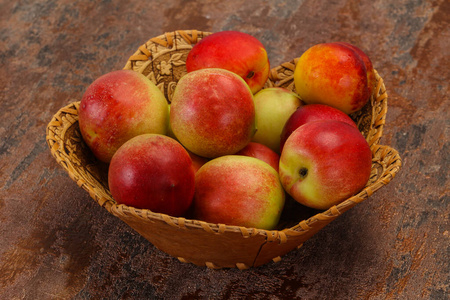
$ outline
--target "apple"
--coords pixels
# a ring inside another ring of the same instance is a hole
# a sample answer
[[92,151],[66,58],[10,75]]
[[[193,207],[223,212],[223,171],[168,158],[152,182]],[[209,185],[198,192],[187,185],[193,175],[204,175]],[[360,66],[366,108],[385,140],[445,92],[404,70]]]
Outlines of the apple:
[[326,120],[335,120],[344,122],[356,128],[358,127],[355,122],[346,114],[340,110],[327,105],[319,104],[309,104],[300,107],[291,115],[285,124],[281,133],[280,142],[280,150],[282,151],[285,141],[294,130],[308,122]]
[[240,155],[252,157],[259,159],[267,163],[271,166],[278,172],[279,166],[279,158],[280,158],[279,154],[273,151],[273,150],[266,146],[262,144],[254,142],[251,142],[241,150],[236,153],[236,155]]
[[108,172],[108,183],[112,197],[117,203],[143,209],[148,209],[154,212],[167,214],[173,216],[183,216],[192,204],[195,186],[195,173],[190,156],[183,146],[175,140],[164,135],[154,134],[143,134],[126,141],[116,152],[111,161]]
[[257,131],[251,141],[266,145],[275,152],[280,153],[280,137],[283,127],[290,116],[303,104],[298,95],[291,91],[280,87],[275,87],[273,88],[267,88],[260,91],[254,96],[256,117]]
[[195,218],[208,222],[270,230],[275,228],[278,223],[285,201],[285,193],[279,179],[278,173],[266,163],[254,157],[235,155],[228,155],[213,159],[201,167],[195,175],[196,187],[193,206],[193,211]]
[[224,69],[208,68],[191,72],[181,77],[174,91],[171,104],[170,115],[170,126],[177,139],[190,151],[202,157],[211,158],[229,154],[234,154],[246,146],[251,140],[255,132],[255,111],[253,94],[243,79],[234,73]]
[[280,159],[279,172],[281,181],[287,193],[298,202],[306,206],[316,209],[327,209],[339,203],[363,189],[367,183],[371,174],[372,154],[369,145],[361,133],[354,127],[344,122],[333,120],[308,122],[295,130],[286,141]]
[[209,159],[204,157],[199,156],[195,154],[188,150],[187,151],[189,155],[190,155],[195,172],[197,172],[205,163],[209,161]]
[[220,68],[229,70],[237,74],[246,81],[253,93],[255,93],[261,89],[267,81],[270,70],[270,65],[266,49],[260,41],[251,35],[237,31],[220,31],[205,37],[192,47],[186,59],[186,68],[188,72],[205,68]]
[[367,73],[368,83],[369,93],[371,96],[374,92],[376,87],[376,78],[375,73],[372,62],[366,53],[355,45],[345,42],[336,42],[338,43],[348,47],[354,50],[362,59],[365,65]]
[[[166,135],[174,139],[176,139],[176,137],[173,132],[170,124],[170,121],[168,123],[168,126]],[[169,103],[168,108],[168,120],[171,120],[170,119],[170,110],[171,106]]]
[[371,90],[369,87],[369,81],[367,69],[364,60],[353,48],[343,44],[335,42],[336,43],[325,43],[314,45],[302,54],[297,63],[294,72],[294,82],[296,90],[302,100],[307,104],[312,104],[317,103],[329,105],[338,109],[348,114],[358,111],[367,103],[371,95]]
[[101,161],[109,163],[113,155],[120,146],[128,140],[138,135],[147,133],[166,134],[168,125],[168,104],[162,92],[157,88],[155,84],[142,74],[129,70],[119,70],[110,72],[96,79],[86,90],[81,100],[78,112],[80,131],[84,140],[95,156]]

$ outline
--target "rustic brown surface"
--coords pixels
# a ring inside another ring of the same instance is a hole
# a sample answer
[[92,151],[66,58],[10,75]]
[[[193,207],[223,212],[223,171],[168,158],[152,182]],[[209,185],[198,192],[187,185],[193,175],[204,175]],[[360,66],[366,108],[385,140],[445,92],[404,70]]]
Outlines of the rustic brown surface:
[[[449,28],[450,1],[401,0],[389,5],[387,1],[368,1],[336,0],[322,5],[319,1],[183,1],[179,0],[153,1],[149,4],[131,0],[119,4],[113,1],[12,1],[0,0],[0,136],[0,299],[143,299],[239,298],[306,299],[446,299],[450,298],[449,203],[449,102],[450,36]],[[366,50],[384,81],[389,95],[387,122],[381,142],[397,149],[403,160],[403,166],[398,176],[387,186],[333,222],[305,243],[303,247],[288,254],[279,262],[244,271],[233,269],[212,270],[182,263],[158,250],[122,222],[100,207],[72,181],[52,157],[45,141],[45,127],[59,108],[80,98],[85,89],[96,77],[115,69],[120,69],[139,46],[150,38],[176,29],[197,29],[206,31],[239,30],[252,34],[266,45],[273,66],[296,57],[313,44],[337,40],[351,42]]]

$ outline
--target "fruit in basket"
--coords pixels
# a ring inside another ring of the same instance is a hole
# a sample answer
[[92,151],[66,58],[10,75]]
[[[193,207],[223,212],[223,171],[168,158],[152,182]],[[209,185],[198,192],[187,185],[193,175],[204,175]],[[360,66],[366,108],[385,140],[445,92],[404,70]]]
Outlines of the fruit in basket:
[[256,123],[258,129],[253,138],[252,141],[266,145],[275,152],[280,153],[280,136],[284,125],[291,115],[295,112],[297,108],[301,106],[302,102],[296,93],[283,88],[275,87],[273,88],[267,88],[260,91],[254,96],[256,116]]
[[356,46],[349,43],[343,42],[337,42],[354,50],[362,59],[365,65],[367,73],[368,83],[369,93],[371,96],[374,92],[376,87],[376,81],[375,70],[374,70],[372,62],[366,53]]
[[271,166],[278,172],[279,166],[279,158],[280,158],[278,154],[268,147],[262,144],[254,142],[251,142],[241,150],[240,151],[236,153],[236,155],[240,155],[253,157],[261,160],[267,163]]
[[197,155],[188,150],[187,151],[190,156],[192,160],[192,164],[193,164],[195,172],[197,172],[205,163],[209,161],[209,159]]
[[269,76],[270,66],[268,56],[264,46],[258,39],[248,34],[237,31],[220,31],[205,37],[192,47],[186,59],[186,67],[188,72],[205,68],[220,68],[229,70],[237,74],[246,81],[253,93],[255,93],[263,87]]
[[285,193],[279,179],[278,173],[266,163],[256,158],[237,155],[227,155],[212,160],[205,164],[196,174],[196,188],[193,206],[193,213],[196,218],[207,222],[265,229],[269,230],[275,228],[278,222],[284,206]]
[[86,90],[81,100],[79,110],[79,121],[80,131],[84,140],[95,156],[103,162],[109,163],[113,155],[120,146],[128,140],[138,135],[148,133],[166,134],[168,123],[168,104],[162,92],[147,78],[142,74],[129,70],[119,70],[110,72],[96,79]]
[[360,191],[367,183],[371,173],[372,155],[369,145],[361,133],[355,127],[340,121],[329,120],[323,121],[310,122],[296,129],[287,139],[280,157],[279,173],[281,181],[286,191],[298,202],[306,206],[317,209],[328,209]]
[[299,127],[309,122],[315,121],[328,120],[335,120],[344,122],[356,128],[358,128],[356,124],[348,115],[337,109],[327,105],[319,104],[309,104],[300,107],[291,115],[285,124],[282,130],[280,140],[280,148],[282,152],[284,144],[286,140],[293,131]]
[[173,216],[183,216],[189,208],[193,200],[195,185],[195,173],[190,156],[183,146],[173,139],[164,135],[154,134],[144,134],[133,138],[122,145],[113,156],[108,170],[108,182],[111,194],[115,201],[119,204],[123,204],[138,208],[149,209],[154,212],[167,214]]
[[362,58],[359,51],[355,51],[355,46],[350,47],[344,43],[333,42],[335,43],[324,43],[313,46],[302,54],[297,63],[294,73],[294,81],[296,90],[302,100],[308,104],[318,103],[322,104],[326,104],[341,110],[347,114],[350,114],[359,110],[367,103],[373,90],[374,78],[375,75],[373,69],[368,70],[365,61],[371,61],[367,58]]
[[234,73],[223,69],[209,68],[195,71],[185,74],[179,81],[175,89],[172,99],[170,111],[170,125],[175,136],[188,150],[200,156],[210,158],[236,153],[249,143],[255,132],[255,110],[252,92],[243,79]]

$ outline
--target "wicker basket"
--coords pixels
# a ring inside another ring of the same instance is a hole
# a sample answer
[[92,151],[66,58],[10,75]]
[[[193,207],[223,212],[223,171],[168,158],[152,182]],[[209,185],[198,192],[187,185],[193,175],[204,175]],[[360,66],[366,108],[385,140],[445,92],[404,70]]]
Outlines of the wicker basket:
[[[344,212],[366,199],[379,189],[391,181],[401,167],[401,160],[397,151],[387,146],[379,145],[387,110],[387,94],[381,77],[376,74],[378,82],[376,92],[364,109],[352,116],[369,143],[373,153],[372,173],[368,184],[360,193],[325,211],[317,211],[305,208],[288,198],[278,229],[269,231],[258,229],[207,223],[202,221],[170,216],[124,205],[117,205],[109,191],[107,183],[107,170],[108,166],[96,160],[82,139],[78,124],[78,114],[79,102],[72,103],[61,109],[48,124],[46,139],[52,154],[78,186],[86,190],[93,199],[112,214],[125,222],[159,249],[183,261],[210,268],[235,267],[242,269],[259,266],[272,261],[279,261],[281,256],[300,246],[313,235]],[[194,30],[171,32],[151,39],[139,48],[129,59],[124,69],[130,69],[142,73],[152,80],[164,92],[169,102],[179,77],[186,73],[185,64],[186,55],[194,44],[209,33]],[[293,71],[297,60],[293,60],[271,70],[268,82],[264,87],[279,86],[293,90]]]

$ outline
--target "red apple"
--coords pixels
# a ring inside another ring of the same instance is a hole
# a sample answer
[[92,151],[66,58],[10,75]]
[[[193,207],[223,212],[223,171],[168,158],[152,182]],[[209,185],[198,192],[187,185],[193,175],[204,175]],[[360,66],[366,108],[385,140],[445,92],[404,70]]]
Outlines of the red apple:
[[237,31],[220,31],[205,37],[193,46],[186,59],[186,67],[188,72],[205,68],[220,68],[229,70],[237,74],[246,81],[253,93],[255,93],[263,87],[268,78],[270,67],[267,53],[262,43],[254,37],[248,34]]
[[254,96],[256,116],[257,131],[253,137],[252,141],[266,145],[275,152],[280,153],[280,137],[283,127],[288,119],[302,103],[302,102],[296,93],[283,88],[276,87],[272,88],[266,88],[260,91]]
[[187,151],[190,156],[192,160],[192,162],[195,172],[197,172],[205,163],[209,161],[209,159],[204,157],[199,156],[195,154],[188,150]]
[[227,155],[212,160],[205,164],[196,174],[196,189],[193,206],[194,216],[198,219],[208,222],[264,229],[269,230],[275,228],[279,220],[285,201],[285,193],[279,179],[278,173],[266,163],[256,158],[236,155]]
[[302,54],[297,63],[294,73],[294,81],[296,90],[300,97],[305,103],[310,104],[318,103],[322,104],[326,104],[341,110],[347,114],[350,114],[359,110],[367,103],[371,95],[371,89],[369,89],[368,74],[364,60],[353,48],[339,43],[325,43],[318,44],[310,48]]
[[367,73],[368,81],[369,94],[371,95],[374,93],[376,86],[376,78],[375,73],[372,62],[366,53],[356,46],[349,43],[343,42],[337,42],[354,50],[362,59],[365,65]]
[[208,68],[191,72],[183,76],[179,81],[175,89],[172,99],[170,113],[170,122],[171,128],[177,139],[190,151],[200,156],[210,158],[235,153],[243,148],[249,143],[255,132],[255,111],[253,99],[253,95],[244,80],[234,73],[223,69]]
[[241,150],[236,153],[236,155],[240,155],[253,157],[261,160],[267,163],[271,166],[278,172],[279,166],[279,160],[280,156],[278,154],[268,147],[262,144],[254,142],[251,142]]
[[300,107],[291,115],[285,124],[281,133],[280,142],[280,149],[282,150],[286,140],[293,131],[299,127],[309,122],[315,121],[330,120],[335,120],[344,122],[356,128],[358,128],[356,124],[348,115],[337,109],[327,105],[319,104],[309,104]]
[[279,172],[281,181],[286,191],[298,202],[306,206],[317,209],[327,209],[339,203],[363,189],[371,175],[372,154],[369,146],[362,134],[354,127],[344,122],[331,120],[332,121],[322,121],[310,122],[296,129],[287,140],[280,158]]
[[99,160],[108,163],[117,149],[128,140],[138,135],[148,133],[166,134],[168,125],[168,104],[162,92],[148,78],[141,74],[130,70],[119,70],[105,74],[94,81],[86,90],[81,100],[78,114],[80,131],[85,142]]
[[108,170],[108,182],[111,194],[117,203],[144,209],[148,209],[154,212],[167,214],[173,216],[184,216],[191,204],[193,199],[195,186],[195,173],[190,156],[183,146],[173,139],[164,135],[152,134],[144,134],[133,138],[122,145],[113,156]]

